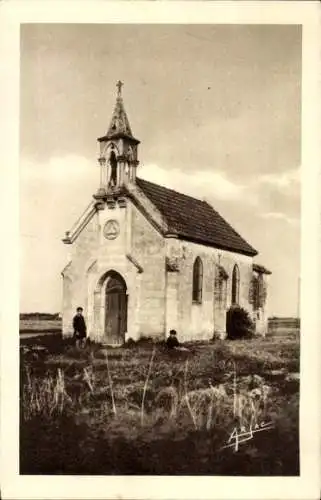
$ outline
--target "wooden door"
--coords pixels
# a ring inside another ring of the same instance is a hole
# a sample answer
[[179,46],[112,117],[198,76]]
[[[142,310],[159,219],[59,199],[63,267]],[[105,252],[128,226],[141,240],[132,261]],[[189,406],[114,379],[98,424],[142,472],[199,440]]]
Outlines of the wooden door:
[[110,344],[122,344],[125,340],[125,334],[127,327],[127,300],[126,289],[122,280],[117,278],[112,278],[107,282],[106,289],[105,319],[105,331],[106,341]]

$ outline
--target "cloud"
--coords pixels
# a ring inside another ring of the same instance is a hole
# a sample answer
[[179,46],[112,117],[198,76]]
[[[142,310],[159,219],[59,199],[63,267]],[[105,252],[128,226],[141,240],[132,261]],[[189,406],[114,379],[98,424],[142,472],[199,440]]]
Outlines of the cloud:
[[296,168],[287,170],[278,174],[274,173],[266,174],[259,176],[248,184],[248,190],[254,204],[256,204],[258,211],[258,215],[265,218],[284,220],[291,224],[298,224],[300,216],[300,168]]
[[284,221],[290,224],[291,225],[298,225],[300,221],[299,220],[298,218],[290,217],[286,214],[281,212],[267,212],[261,214],[261,217],[267,219],[272,219],[282,221]]
[[300,193],[300,169],[292,169],[279,174],[266,174],[247,181],[240,182],[235,180],[230,176],[221,170],[215,169],[190,170],[184,171],[180,168],[166,169],[156,164],[150,164],[142,165],[139,170],[139,176],[151,181],[165,186],[203,199],[241,202],[249,206],[253,206],[260,207],[260,211],[272,213],[278,211],[271,209],[272,205],[277,203],[281,207],[280,213],[294,200],[296,207],[298,197]]
[[184,172],[178,168],[166,169],[154,164],[142,165],[138,175],[145,179],[179,191],[202,199],[214,197],[221,200],[238,200],[245,199],[246,186],[232,182],[224,173],[219,171],[199,170],[192,172]]
[[68,184],[77,180],[82,181],[86,179],[91,179],[97,177],[97,183],[99,179],[99,171],[97,163],[89,161],[84,157],[75,155],[70,155],[63,157],[52,157],[45,163],[33,162],[28,159],[24,159],[21,163],[20,167],[21,181],[31,182],[44,181],[47,183],[50,182],[64,183]]
[[283,172],[277,174],[275,173],[267,174],[263,175],[258,179],[258,183],[265,184],[269,184],[278,188],[284,188],[298,186],[300,182],[300,168],[296,168],[298,169],[293,169]]

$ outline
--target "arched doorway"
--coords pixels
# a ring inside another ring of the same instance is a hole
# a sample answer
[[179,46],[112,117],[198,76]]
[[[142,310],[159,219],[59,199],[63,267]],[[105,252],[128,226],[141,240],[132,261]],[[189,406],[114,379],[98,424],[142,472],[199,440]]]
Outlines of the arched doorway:
[[105,321],[104,325],[105,331],[105,336],[108,343],[113,344],[122,344],[125,340],[125,335],[127,328],[127,289],[125,281],[119,274],[114,271],[111,271],[107,278],[105,290]]

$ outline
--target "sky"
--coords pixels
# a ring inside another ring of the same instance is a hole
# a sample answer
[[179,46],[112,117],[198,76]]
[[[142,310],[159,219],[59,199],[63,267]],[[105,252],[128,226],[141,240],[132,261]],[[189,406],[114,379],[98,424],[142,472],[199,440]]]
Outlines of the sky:
[[123,98],[133,133],[140,141],[138,176],[208,201],[259,253],[255,261],[271,269],[269,308],[270,315],[296,315],[298,310],[298,288],[300,271],[300,190],[301,140],[301,30],[299,26],[273,25],[108,25],[28,24],[21,27],[20,154],[20,212],[21,257],[20,312],[57,312],[61,310],[62,296],[61,271],[68,261],[68,247],[60,241],[89,203],[99,184],[98,149],[97,138],[106,133],[115,102],[116,81],[124,81]]

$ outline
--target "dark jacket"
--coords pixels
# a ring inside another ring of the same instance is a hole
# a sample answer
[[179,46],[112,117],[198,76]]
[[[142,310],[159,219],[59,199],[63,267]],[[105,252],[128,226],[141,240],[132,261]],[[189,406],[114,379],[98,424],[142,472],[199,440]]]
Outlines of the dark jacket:
[[175,335],[174,337],[171,335],[167,338],[166,343],[167,347],[171,349],[172,349],[179,346],[179,342]]
[[75,315],[73,319],[73,323],[74,335],[80,337],[85,337],[86,335],[86,326],[84,318],[82,315]]

